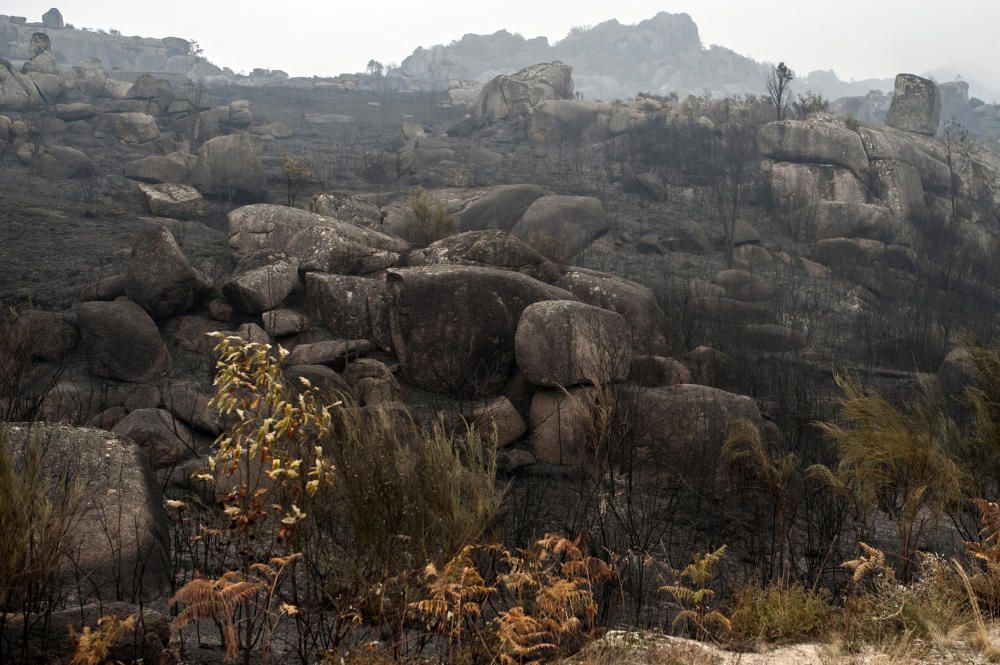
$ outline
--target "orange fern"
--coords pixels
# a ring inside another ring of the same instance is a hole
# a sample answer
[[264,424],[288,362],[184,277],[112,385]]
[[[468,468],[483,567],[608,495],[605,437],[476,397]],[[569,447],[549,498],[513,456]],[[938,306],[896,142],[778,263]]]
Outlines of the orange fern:
[[263,589],[263,585],[258,582],[248,581],[240,572],[230,571],[217,579],[198,578],[191,581],[178,590],[170,600],[169,605],[174,606],[182,603],[186,606],[171,623],[171,631],[179,631],[192,622],[211,618],[222,626],[227,658],[234,659],[239,653],[239,641],[236,628],[236,615],[239,609]]

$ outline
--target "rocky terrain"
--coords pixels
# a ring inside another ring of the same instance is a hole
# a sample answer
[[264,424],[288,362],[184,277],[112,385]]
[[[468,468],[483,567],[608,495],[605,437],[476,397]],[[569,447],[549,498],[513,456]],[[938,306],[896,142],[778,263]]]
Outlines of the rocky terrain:
[[[269,73],[252,85],[214,70],[181,39],[133,41],[71,29],[51,11],[40,25],[0,16],[0,106],[0,327],[4,332],[0,387],[3,440],[19,469],[30,468],[29,441],[43,441],[44,476],[57,484],[70,472],[84,485],[83,515],[66,536],[74,556],[58,579],[74,578],[73,591],[45,616],[46,626],[94,625],[110,603],[147,620],[148,659],[190,648],[189,662],[218,662],[227,643],[188,634],[167,649],[169,597],[205,571],[198,554],[219,553],[221,570],[241,554],[214,529],[195,532],[184,512],[196,502],[210,512],[232,495],[215,474],[220,442],[238,427],[235,411],[219,414],[214,332],[286,350],[276,359],[291,395],[308,394],[358,417],[408,418],[457,440],[484,440],[508,493],[491,529],[511,548],[528,547],[546,532],[590,533],[619,571],[620,622],[642,627],[671,625],[678,608],[657,597],[652,550],[673,568],[724,542],[735,553],[722,578],[731,589],[788,564],[802,578],[840,590],[848,583],[836,564],[855,555],[854,524],[842,504],[810,491],[792,522],[787,558],[761,530],[761,504],[722,470],[727,438],[743,422],[778,456],[829,465],[834,452],[812,423],[836,416],[837,373],[850,371],[900,405],[929,385],[954,399],[975,379],[959,334],[995,335],[1000,285],[994,258],[1000,226],[1000,151],[945,128],[949,113],[979,135],[994,132],[990,113],[961,87],[900,73],[891,96],[778,122],[773,107],[758,98],[632,94],[633,80],[621,81],[623,101],[595,101],[618,68],[627,68],[653,92],[711,89],[734,94],[765,75],[760,65],[720,49],[705,50],[688,16],[663,14],[633,27],[610,22],[553,44],[499,33],[417,52],[395,74],[426,93],[337,84],[297,87]],[[961,548],[958,535],[942,527],[921,532],[919,547],[951,557]],[[893,548],[895,534],[884,517],[864,534],[876,547]],[[811,646],[788,648],[784,662],[832,662]],[[484,86],[441,88],[450,79],[485,79]],[[705,663],[732,656],[706,651]]]
[[[674,93],[682,96],[708,93],[723,96],[764,93],[764,81],[769,67],[721,46],[703,47],[697,26],[689,15],[662,12],[635,25],[624,25],[613,19],[592,27],[575,29],[566,37],[552,44],[544,36],[530,39],[502,30],[490,35],[466,35],[450,44],[416,49],[391,75],[397,76],[405,87],[440,89],[460,89],[463,81],[486,81],[538,62],[558,60],[574,67],[577,90],[588,99],[612,100],[630,98],[642,91],[662,95]],[[799,84],[802,92],[810,90],[830,98],[867,94],[871,90],[887,90],[892,82],[877,80],[842,82],[833,73],[817,71],[803,77]]]

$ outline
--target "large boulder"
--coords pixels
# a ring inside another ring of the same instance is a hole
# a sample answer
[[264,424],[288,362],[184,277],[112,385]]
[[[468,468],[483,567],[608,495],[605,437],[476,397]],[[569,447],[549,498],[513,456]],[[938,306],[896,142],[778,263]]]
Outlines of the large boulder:
[[22,67],[22,74],[44,74],[57,75],[58,71],[54,54],[52,50],[50,38],[46,33],[34,33],[31,38],[29,44],[29,59]]
[[544,281],[549,281],[554,278],[558,268],[524,241],[503,231],[484,230],[460,233],[435,242],[425,248],[410,253],[407,257],[407,264],[411,266],[436,265],[448,264],[493,267],[520,272]]
[[139,305],[127,300],[111,302],[85,302],[77,307],[78,322],[82,341],[87,353],[91,373],[96,376],[135,383],[144,383],[156,378],[170,366],[170,356],[152,319]]
[[808,120],[789,120],[769,123],[760,129],[757,136],[758,147],[764,157],[778,161],[813,164],[828,164],[847,168],[863,182],[867,181],[869,169],[869,160],[860,136],[857,132],[834,120],[819,117]]
[[919,216],[926,210],[924,191],[920,174],[917,168],[905,162],[890,160],[880,160],[873,163],[873,181],[876,201],[888,209],[895,215],[896,219],[910,221]]
[[313,343],[301,344],[294,347],[286,358],[285,363],[290,366],[303,365],[324,365],[332,363],[340,364],[347,360],[369,353],[374,349],[370,341],[361,339],[331,339]]
[[126,163],[123,170],[125,177],[135,180],[152,183],[182,183],[189,179],[193,165],[197,161],[194,156],[183,153],[172,153],[166,156],[156,155],[150,156],[134,161]]
[[344,371],[344,377],[357,397],[360,406],[366,406],[385,405],[402,402],[403,398],[402,389],[389,367],[380,361],[372,358],[363,358],[351,362]]
[[774,324],[748,324],[741,329],[740,338],[748,347],[756,351],[768,353],[782,353],[798,351],[806,346],[807,340],[801,333],[786,326]]
[[88,97],[95,98],[104,94],[108,79],[100,58],[90,58],[79,61],[73,68],[75,88]]
[[211,281],[203,274],[192,266],[169,230],[161,226],[156,226],[140,233],[133,242],[128,270],[126,276],[126,293],[130,299],[148,312],[155,320],[173,317],[192,308],[200,296],[211,288]]
[[101,126],[107,131],[126,143],[135,144],[145,143],[157,139],[161,134],[155,118],[149,114],[138,112],[127,112],[123,113],[108,113],[101,116]]
[[890,241],[899,239],[906,234],[900,218],[888,206],[866,203],[854,204],[837,201],[820,201],[815,208],[799,210],[806,222],[813,221],[812,226],[804,227],[805,237],[818,240],[840,237],[854,237]]
[[218,411],[211,406],[211,396],[202,392],[197,384],[185,381],[173,383],[163,391],[162,400],[165,408],[175,417],[189,426],[212,435],[219,435],[223,430],[222,419]]
[[647,387],[663,387],[667,386],[692,383],[691,371],[681,362],[673,358],[658,356],[643,355],[633,357],[630,365],[629,380],[637,385]]
[[951,172],[946,163],[947,155],[933,151],[934,143],[915,134],[884,127],[878,128],[863,126],[859,131],[867,153],[871,162],[886,161],[903,162],[919,171],[921,182],[926,190],[946,194],[950,191],[952,180]]
[[428,267],[389,270],[387,277],[391,299],[390,318],[393,346],[401,365],[404,378],[420,387],[433,392],[480,396],[496,395],[502,392],[514,360],[514,340],[518,322],[524,309],[533,303],[546,300],[575,300],[572,294],[521,274],[489,268],[462,266],[432,266]]
[[111,429],[113,433],[129,438],[141,447],[155,469],[175,466],[192,455],[194,451],[194,437],[188,428],[167,411],[156,408],[143,408],[134,410]]
[[906,131],[932,136],[936,134],[940,125],[941,105],[941,97],[937,84],[930,80],[911,74],[898,74],[895,80],[894,93],[891,106],[886,117],[886,124],[891,127]]
[[205,212],[205,202],[200,192],[191,186],[171,183],[161,184],[140,184],[138,188],[144,197],[149,211],[156,216],[181,220],[192,220],[201,217]]
[[42,22],[44,26],[48,28],[59,29],[65,27],[64,19],[60,11],[56,8],[51,8],[42,15]]
[[12,124],[13,124],[9,117],[5,115],[0,115],[0,152],[5,152],[12,141],[11,132]]
[[602,402],[610,397],[608,392],[589,387],[580,387],[567,390],[543,390],[535,393],[531,402],[529,417],[529,442],[531,453],[538,462],[555,465],[582,466],[594,461],[593,440],[593,412],[599,406],[610,406]]
[[529,139],[535,143],[546,144],[556,144],[564,142],[579,142],[585,133],[598,119],[601,114],[608,111],[608,106],[599,103],[570,100],[547,100],[532,109],[527,130]]
[[277,251],[287,251],[289,242],[302,230],[318,226],[332,228],[347,240],[388,252],[402,253],[409,250],[410,245],[401,239],[340,219],[285,206],[262,204],[239,207],[228,214],[229,246],[238,254],[243,254],[259,249],[269,249]]
[[967,388],[974,384],[979,375],[973,354],[965,347],[957,347],[949,352],[937,371],[937,377],[940,388],[946,396],[958,399],[962,398]]
[[299,269],[304,272],[314,271],[347,275],[364,275],[377,272],[398,264],[400,257],[398,253],[379,249],[347,238],[339,229],[327,226],[313,226],[300,231],[293,236],[286,247],[286,253],[299,259]]
[[521,315],[515,338],[516,364],[531,384],[553,387],[565,387],[588,383],[600,385],[622,381],[628,377],[632,353],[631,331],[624,318],[617,313],[575,301],[543,301],[528,306]]
[[736,269],[730,269],[718,272],[713,278],[713,283],[724,288],[727,296],[732,299],[748,302],[761,302],[773,299],[777,293],[777,287],[772,279],[744,270]]
[[[106,601],[118,597],[156,597],[169,585],[168,529],[159,488],[140,449],[134,442],[101,430],[41,423],[4,425],[3,444],[12,455],[14,467],[23,469],[30,444],[35,443],[41,456],[40,470],[54,492],[74,481],[79,483],[82,503],[78,519],[67,535],[70,556],[61,576],[81,592],[82,597],[100,596]],[[56,502],[64,497],[54,496]]]
[[216,137],[204,143],[199,151],[199,159],[192,172],[192,183],[203,192],[233,201],[260,201],[266,199],[267,185],[266,177],[257,147],[247,135],[238,134]]
[[261,317],[264,330],[270,337],[281,337],[304,332],[308,327],[309,322],[308,317],[294,310],[286,308],[280,308],[264,312]]
[[830,165],[800,164],[780,162],[771,166],[770,175],[772,202],[781,210],[789,212],[823,201],[836,201],[853,205],[859,205],[868,202],[864,184],[848,169]]
[[72,122],[82,120],[87,120],[93,117],[97,114],[95,107],[91,104],[83,102],[73,102],[75,103],[61,104],[56,105],[54,110],[56,118],[68,122]]
[[54,145],[44,148],[38,156],[35,165],[39,175],[46,178],[55,179],[89,178],[95,174],[94,164],[86,154],[79,150],[68,146]]
[[653,292],[647,287],[614,275],[573,267],[565,269],[555,285],[570,292],[582,302],[618,313],[628,322],[632,330],[631,338],[636,349],[656,353],[665,352],[668,346],[666,336],[667,319]]
[[286,299],[298,283],[298,260],[283,253],[262,250],[246,256],[240,260],[233,275],[223,286],[223,292],[226,297],[238,310],[247,314],[259,314],[276,308]]
[[146,73],[139,76],[126,93],[126,99],[142,100],[151,103],[155,111],[159,114],[166,113],[174,99],[174,94],[171,83],[167,80],[162,78],[157,78],[151,74]]
[[527,209],[510,233],[531,244],[549,244],[558,256],[549,257],[560,260],[565,260],[575,256],[584,250],[595,240],[608,231],[609,226],[604,208],[599,200],[593,197],[552,195],[538,198]]
[[[316,397],[322,404],[329,405],[341,401],[354,401],[358,400],[347,380],[331,368],[324,365],[293,365],[285,368],[283,372],[288,386],[293,394],[300,393],[305,389],[304,379],[316,393]],[[367,358],[351,362],[349,367],[362,362],[367,362]]]
[[484,86],[475,108],[475,115],[489,122],[494,122],[525,114],[533,107],[546,100],[562,100],[573,99],[574,95],[571,67],[557,61],[550,63],[542,63],[530,66],[511,75],[499,75]]
[[14,70],[8,61],[0,59],[0,110],[23,111],[39,107],[44,103],[36,85],[26,76]]
[[75,320],[70,314],[29,309],[19,314],[6,331],[12,340],[16,340],[33,359],[39,359],[51,362],[57,362],[68,356],[76,347],[79,341],[79,335]]
[[759,302],[752,302],[717,296],[701,296],[691,300],[690,308],[692,317],[699,320],[730,324],[747,323],[772,323],[776,316],[775,309]]
[[[55,105],[61,101],[65,92],[65,83],[60,75],[51,73],[37,72],[30,72],[26,77],[30,85],[34,86],[38,93],[40,99],[44,104],[51,105]],[[49,120],[50,127],[54,124],[59,125]]]
[[234,127],[239,127],[243,128],[248,127],[253,123],[253,115],[250,106],[249,100],[234,100],[228,106],[228,124]]
[[496,186],[467,201],[462,208],[452,215],[460,229],[467,231],[489,229],[499,229],[510,232],[523,216],[528,207],[538,199],[545,195],[545,191],[539,186],[527,184]]
[[471,430],[477,432],[484,440],[494,442],[497,448],[507,447],[522,437],[527,430],[527,425],[523,417],[510,400],[505,395],[496,398],[473,403],[467,413],[463,414]]
[[735,382],[737,370],[735,361],[728,355],[711,347],[701,346],[689,352],[683,359],[684,365],[690,370],[692,377],[692,383],[719,388],[728,388]]
[[633,444],[644,451],[653,468],[660,468],[694,483],[713,480],[721,467],[720,461],[721,449],[730,428],[737,421],[744,420],[759,426],[763,424],[761,415],[753,399],[702,385],[676,385],[671,387],[638,389],[629,393],[627,403],[619,408],[626,410]]
[[873,240],[850,238],[832,238],[816,242],[812,249],[813,258],[821,264],[831,268],[870,268],[876,266],[881,266],[909,272],[917,272],[917,258],[913,250],[906,247]]
[[321,323],[337,337],[349,339],[368,339],[384,350],[392,351],[392,339],[389,321],[389,298],[384,280],[353,276],[349,276],[311,272],[305,276],[307,302],[311,316]]

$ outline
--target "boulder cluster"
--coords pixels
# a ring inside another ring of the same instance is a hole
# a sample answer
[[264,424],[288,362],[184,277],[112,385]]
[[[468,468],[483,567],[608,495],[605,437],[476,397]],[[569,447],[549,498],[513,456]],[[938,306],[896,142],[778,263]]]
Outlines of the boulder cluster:
[[[149,155],[124,164],[123,175],[148,185],[140,188],[154,215],[180,219],[195,219],[203,212],[202,193],[233,201],[260,201],[266,197],[266,179],[256,143],[292,137],[293,131],[282,122],[265,123],[255,119],[248,101],[240,100],[214,107],[204,106],[198,87],[144,73],[130,83],[109,78],[98,60],[84,61],[69,70],[55,67],[49,40],[45,33],[37,33],[33,42],[34,55],[19,72],[8,63],[0,60],[0,111],[12,114],[0,116],[0,152],[14,152],[23,164],[32,165],[40,175],[52,178],[83,178],[96,174],[92,158],[77,148],[59,144],[90,136],[111,138]],[[191,145],[200,146],[193,155]]]
[[[337,216],[267,204],[243,206],[229,213],[229,243],[236,265],[230,274],[214,280],[191,264],[166,226],[153,225],[134,239],[128,271],[86,289],[87,299],[68,312],[28,312],[12,324],[36,361],[39,376],[53,376],[52,385],[35,387],[45,421],[100,428],[119,438],[86,435],[140,453],[165,487],[186,487],[212,437],[225,425],[209,406],[212,390],[205,385],[216,331],[286,348],[285,375],[307,378],[329,403],[345,397],[351,408],[412,409],[416,417],[427,417],[427,408],[496,437],[507,472],[530,463],[573,466],[589,464],[592,454],[592,409],[619,409],[650,456],[685,454],[698,447],[718,451],[726,425],[735,417],[761,422],[752,400],[694,382],[718,383],[721,360],[700,349],[681,361],[667,357],[666,316],[650,289],[617,276],[552,262],[509,231],[486,222],[492,196],[494,213],[509,211],[497,201],[520,200],[524,211],[551,195],[502,187],[479,196],[465,208],[468,226],[478,226],[423,247],[413,247],[380,224],[378,209],[359,197],[321,195],[312,205]],[[180,193],[168,189],[163,197],[182,206]]]

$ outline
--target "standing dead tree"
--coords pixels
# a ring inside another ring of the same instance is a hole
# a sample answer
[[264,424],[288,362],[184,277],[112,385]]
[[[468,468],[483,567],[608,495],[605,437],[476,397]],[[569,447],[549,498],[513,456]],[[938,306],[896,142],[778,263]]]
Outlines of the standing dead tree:
[[795,73],[783,62],[773,68],[767,79],[766,84],[767,95],[776,112],[776,117],[778,121],[784,120],[791,100],[791,83],[795,77]]

